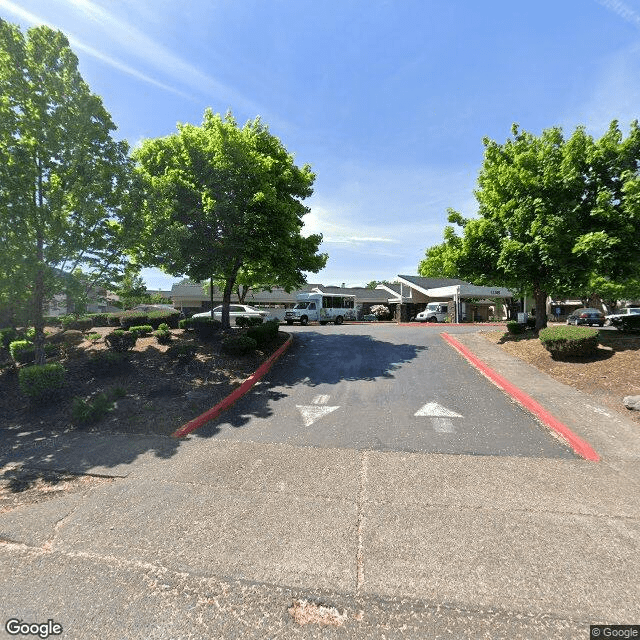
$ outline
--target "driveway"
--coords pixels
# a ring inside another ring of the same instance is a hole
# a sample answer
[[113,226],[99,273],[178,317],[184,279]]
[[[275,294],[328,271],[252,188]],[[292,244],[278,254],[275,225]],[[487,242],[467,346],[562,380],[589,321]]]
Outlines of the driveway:
[[456,454],[498,455],[573,459],[574,454],[556,439],[528,413],[467,364],[439,335],[445,328],[451,333],[469,332],[467,328],[439,326],[413,326],[359,325],[291,327],[295,343],[274,369],[268,379],[221,417],[201,430],[200,435],[227,439],[309,446]]

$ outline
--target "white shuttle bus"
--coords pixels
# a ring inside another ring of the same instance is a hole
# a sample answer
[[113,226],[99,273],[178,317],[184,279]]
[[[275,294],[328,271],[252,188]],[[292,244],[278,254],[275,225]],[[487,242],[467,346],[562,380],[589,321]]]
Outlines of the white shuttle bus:
[[312,321],[318,321],[322,326],[333,321],[337,326],[345,320],[356,320],[355,295],[338,295],[312,292],[300,294],[296,297],[297,303],[294,308],[286,311],[284,318],[287,324],[291,325],[295,322],[305,325]]

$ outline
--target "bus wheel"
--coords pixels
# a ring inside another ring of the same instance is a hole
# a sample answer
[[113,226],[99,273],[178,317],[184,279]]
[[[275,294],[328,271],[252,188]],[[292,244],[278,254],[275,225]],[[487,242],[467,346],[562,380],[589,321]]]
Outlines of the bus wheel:
[[301,325],[306,326],[308,323],[308,317],[306,316],[302,316],[300,320]]
[[293,326],[293,320],[286,320],[287,325],[291,326],[292,324]]
[[337,316],[335,319],[335,324],[338,325],[342,324],[343,320],[343,317],[341,316]]

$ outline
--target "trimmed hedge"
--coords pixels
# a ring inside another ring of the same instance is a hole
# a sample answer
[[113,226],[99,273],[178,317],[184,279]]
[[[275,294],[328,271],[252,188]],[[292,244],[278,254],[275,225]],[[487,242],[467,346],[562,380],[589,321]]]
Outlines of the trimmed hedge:
[[598,346],[599,334],[598,330],[587,327],[578,327],[563,326],[559,327],[551,327],[541,330],[539,334],[539,338],[543,345],[551,354],[553,358],[558,359],[577,357],[587,357],[593,355],[596,351]]
[[62,316],[61,323],[64,330],[70,329],[84,331],[90,330],[94,326],[93,319],[89,316],[85,316],[77,317],[72,315]]
[[133,326],[129,328],[129,332],[130,332],[136,335],[136,337],[140,337],[145,336],[149,334],[153,331],[153,327],[149,324],[145,324],[147,325]]
[[62,326],[61,323],[61,317],[59,316],[44,316],[43,319],[45,326],[58,327]]
[[184,362],[191,360],[194,358],[197,351],[197,346],[193,344],[184,343],[180,344],[172,345],[166,352],[167,357]]
[[508,321],[506,325],[508,332],[513,335],[519,335],[524,333],[526,329],[526,325],[515,321]]
[[197,318],[191,318],[192,322],[192,326],[201,340],[208,340],[214,338],[222,328],[222,323],[217,320],[205,317],[199,317]]
[[65,387],[65,376],[66,372],[63,366],[57,362],[43,365],[35,365],[23,368],[19,372],[19,385],[21,392],[35,402],[41,402],[49,399],[57,395]]
[[119,315],[119,320],[121,328],[128,331],[131,327],[145,325],[149,324],[148,312],[136,311],[127,311]]
[[236,326],[243,327],[252,327],[257,326],[263,324],[263,319],[260,317],[250,317],[238,316],[235,322]]
[[184,318],[186,319],[181,319],[178,324],[178,328],[187,331],[193,330],[193,325],[194,323],[192,318]]
[[227,336],[223,338],[221,346],[223,352],[232,355],[246,355],[256,350],[257,346],[257,342],[255,339],[245,335],[239,336]]
[[99,351],[90,357],[86,364],[89,371],[96,377],[103,377],[113,375],[120,373],[130,365],[129,359],[123,352],[107,351]]
[[148,312],[148,323],[151,324],[154,330],[158,329],[160,324],[167,324],[171,329],[175,329],[179,328],[180,314],[178,310],[173,311],[165,310],[167,311],[159,310]]
[[[12,358],[16,363],[27,364],[35,360],[35,345],[31,341],[25,340],[18,340],[10,343],[9,347],[9,351]],[[57,353],[57,346],[50,343],[45,343],[45,356],[50,356]]]
[[123,330],[114,330],[113,332],[105,336],[105,342],[112,351],[119,353],[123,353],[134,348],[137,341],[137,337],[135,333]]
[[276,320],[271,320],[256,326],[250,327],[247,331],[246,335],[249,337],[255,339],[259,348],[273,341],[277,336],[279,329],[279,322]]
[[106,327],[110,326],[109,323],[109,316],[113,314],[103,313],[97,313],[93,314],[88,314],[86,317],[92,318],[93,326],[96,327]]

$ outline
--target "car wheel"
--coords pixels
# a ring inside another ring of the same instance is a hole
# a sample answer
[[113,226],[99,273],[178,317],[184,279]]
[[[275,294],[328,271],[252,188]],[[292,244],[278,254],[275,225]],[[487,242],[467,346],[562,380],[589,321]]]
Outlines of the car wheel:
[[286,320],[286,324],[290,326],[294,325],[293,324],[293,320]]
[[301,325],[305,326],[308,325],[308,317],[306,316],[302,316],[300,320],[301,324]]
[[429,323],[437,323],[437,318],[432,316],[428,320]]
[[335,324],[337,325],[341,325],[343,321],[343,317],[341,316],[337,316],[335,319]]

